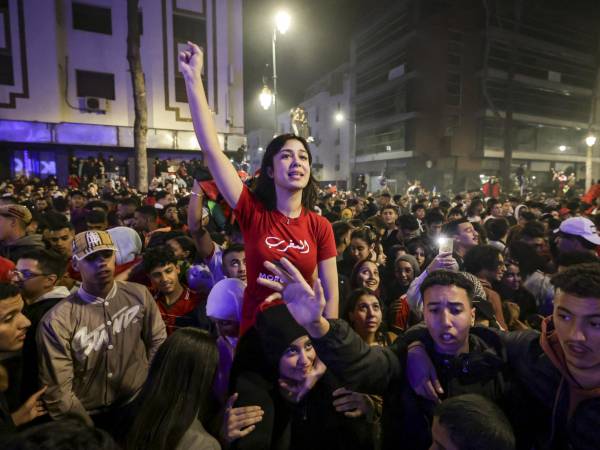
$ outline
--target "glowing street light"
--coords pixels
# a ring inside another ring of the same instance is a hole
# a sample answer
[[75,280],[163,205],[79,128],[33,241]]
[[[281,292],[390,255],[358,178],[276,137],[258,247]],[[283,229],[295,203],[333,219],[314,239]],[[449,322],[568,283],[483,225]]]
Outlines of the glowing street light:
[[567,147],[565,145],[561,145],[558,147],[559,151],[563,152],[566,151]]
[[291,16],[285,11],[278,11],[275,16],[275,22],[277,29],[281,34],[285,34],[288,30],[291,24]]
[[264,110],[268,110],[270,107],[273,101],[273,95],[271,91],[268,87],[269,86],[264,85],[259,95],[259,101],[261,106]]
[[589,147],[593,147],[596,143],[597,138],[593,135],[588,135],[585,140],[587,146]]
[[340,111],[339,111],[335,113],[334,118],[337,123],[340,123],[344,121],[345,119],[345,118],[344,114]]

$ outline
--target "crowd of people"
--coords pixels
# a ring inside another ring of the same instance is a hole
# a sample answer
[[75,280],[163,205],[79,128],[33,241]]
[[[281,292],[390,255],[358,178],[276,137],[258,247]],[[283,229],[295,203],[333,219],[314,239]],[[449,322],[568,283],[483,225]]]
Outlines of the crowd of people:
[[148,193],[139,193],[125,182],[90,190],[22,177],[0,183],[0,448],[21,449],[385,449],[598,449],[600,442],[596,429],[600,422],[600,273],[597,195],[578,198],[540,194],[531,198],[465,193],[439,197],[419,186],[404,194],[322,191],[312,176],[310,147],[304,139],[288,133],[274,138],[265,151],[259,175],[244,182],[220,148],[202,83],[202,51],[191,43],[179,56],[194,124],[211,179],[186,177],[185,187],[177,191],[167,176],[154,181]]

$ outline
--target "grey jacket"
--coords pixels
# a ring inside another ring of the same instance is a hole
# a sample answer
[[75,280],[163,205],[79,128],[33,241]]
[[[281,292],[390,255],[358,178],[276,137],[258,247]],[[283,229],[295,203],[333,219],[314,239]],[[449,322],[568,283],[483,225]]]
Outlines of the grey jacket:
[[8,243],[0,242],[0,256],[7,258],[16,263],[21,256],[30,250],[45,248],[45,246],[41,234],[33,234],[31,235],[26,235],[9,244]]
[[43,399],[51,416],[57,420],[68,413],[75,413],[91,424],[90,414],[103,411],[112,405],[123,405],[132,400],[146,379],[149,363],[159,347],[166,338],[165,326],[155,302],[147,288],[137,283],[117,282],[105,299],[95,298],[81,289],[60,302],[43,317],[37,333],[41,385],[49,385]]

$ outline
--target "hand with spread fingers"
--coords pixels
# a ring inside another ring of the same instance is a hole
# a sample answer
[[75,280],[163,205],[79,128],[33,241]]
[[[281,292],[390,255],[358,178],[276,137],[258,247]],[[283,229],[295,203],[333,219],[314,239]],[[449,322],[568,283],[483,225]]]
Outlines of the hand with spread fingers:
[[345,388],[338,388],[333,392],[333,396],[336,397],[333,404],[337,412],[343,413],[346,417],[355,418],[366,416],[372,416],[373,414],[374,404],[368,395],[351,391]]
[[306,329],[311,337],[319,337],[325,334],[329,328],[329,323],[324,319],[323,314],[326,302],[322,285],[319,279],[315,281],[312,288],[306,281],[298,269],[286,258],[281,258],[277,264],[265,260],[264,266],[277,277],[279,281],[269,280],[262,278],[257,279],[258,283],[275,291],[280,292],[284,301],[287,305],[289,311],[298,324]]
[[263,417],[264,411],[258,406],[233,407],[238,397],[238,393],[234,393],[227,401],[221,434],[224,441],[229,444],[236,440],[246,436],[252,432]]
[[317,357],[314,362],[312,370],[306,375],[303,382],[298,382],[281,378],[279,380],[280,392],[285,399],[293,403],[299,403],[314,386],[323,375],[327,369],[324,363],[317,358]]

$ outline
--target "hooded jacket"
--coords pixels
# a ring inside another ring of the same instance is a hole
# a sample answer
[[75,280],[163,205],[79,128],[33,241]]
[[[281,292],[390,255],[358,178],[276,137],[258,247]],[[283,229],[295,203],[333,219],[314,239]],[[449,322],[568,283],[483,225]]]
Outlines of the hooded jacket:
[[45,248],[45,245],[40,234],[33,234],[31,235],[26,235],[18,239],[11,243],[0,243],[0,256],[7,258],[16,263],[21,256],[32,249]]
[[552,318],[548,317],[543,321],[541,334],[535,331],[524,331],[508,333],[505,340],[510,364],[516,376],[532,399],[523,398],[524,403],[523,407],[527,412],[528,426],[538,449],[564,449],[591,450],[600,448],[600,436],[598,429],[600,422],[600,380],[596,389],[582,389],[570,374],[566,366],[565,357],[554,329]]

